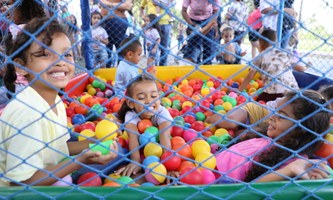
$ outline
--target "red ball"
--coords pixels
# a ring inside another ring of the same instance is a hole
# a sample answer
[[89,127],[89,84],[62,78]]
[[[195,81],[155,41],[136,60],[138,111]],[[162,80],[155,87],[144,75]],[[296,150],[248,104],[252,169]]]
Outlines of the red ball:
[[170,151],[166,151],[162,154],[161,159],[161,163],[165,166],[168,171],[174,171],[180,167],[181,163],[181,158],[175,154],[174,154]]
[[147,128],[153,125],[151,121],[147,119],[142,119],[144,120],[139,121],[137,127],[140,133],[143,133],[146,129]]
[[195,122],[196,120],[195,116],[191,115],[186,115],[184,118],[185,123],[187,123],[191,124]]
[[183,135],[184,129],[182,127],[178,126],[173,126],[172,129],[171,133],[172,137],[179,136],[179,137],[183,137]]
[[203,183],[203,179],[202,174],[200,169],[196,168],[197,169],[186,168],[181,172],[180,181],[183,183],[191,185],[199,185]]
[[102,181],[100,176],[97,176],[99,175],[93,172],[88,172],[84,174],[79,177],[77,184],[81,186],[100,186],[102,185]]
[[196,122],[192,123],[191,128],[197,131],[201,131],[205,129],[205,127],[204,122],[200,121],[194,121]]
[[96,125],[92,122],[85,122],[84,124],[80,125],[80,128],[81,130],[80,133],[83,129],[84,130],[89,129],[93,131],[95,131],[95,129]]
[[214,94],[213,92],[212,97],[213,101],[216,101],[218,99],[222,99],[222,93],[221,92],[217,90],[218,91],[214,91]]

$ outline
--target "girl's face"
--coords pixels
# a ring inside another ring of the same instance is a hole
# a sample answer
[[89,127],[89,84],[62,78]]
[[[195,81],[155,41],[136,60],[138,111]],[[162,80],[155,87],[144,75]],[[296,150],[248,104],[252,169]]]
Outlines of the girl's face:
[[[140,118],[143,119],[151,119],[152,116],[157,112],[160,105],[159,94],[156,83],[155,83],[151,81],[144,81],[137,84],[132,88],[133,92],[133,96],[131,97],[136,101],[129,100],[127,101],[128,105],[131,109],[134,109],[136,113],[140,113]],[[144,106],[149,106],[147,107]]]
[[222,37],[225,43],[232,41],[232,40],[234,37],[234,35],[232,31],[226,31],[225,34],[224,32]]
[[295,119],[295,117],[292,111],[293,109],[291,105],[290,104],[286,104],[287,100],[284,98],[283,98],[277,102],[277,113],[280,115],[272,115],[269,119],[269,126],[267,131],[267,135],[271,138],[274,138],[278,136],[286,131],[295,124],[294,123],[294,122],[290,120],[290,118]]
[[[65,87],[72,77],[74,73],[75,68],[73,64],[74,62],[71,42],[67,36],[63,33],[55,33],[52,37],[52,43],[47,49],[43,49],[41,45],[37,42],[33,42],[27,50],[26,53],[27,60],[25,64],[20,60],[16,61],[20,64],[32,71],[24,71],[25,75],[33,88],[37,91],[54,90],[53,86],[54,87],[60,89]],[[36,37],[41,43],[42,36]]]
[[98,23],[101,19],[101,16],[99,14],[96,14],[92,15],[92,17],[91,22],[93,26]]

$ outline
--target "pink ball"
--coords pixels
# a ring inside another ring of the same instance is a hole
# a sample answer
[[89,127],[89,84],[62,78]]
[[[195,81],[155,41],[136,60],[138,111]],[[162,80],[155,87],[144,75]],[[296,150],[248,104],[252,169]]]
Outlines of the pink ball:
[[149,182],[154,184],[155,185],[159,185],[160,183],[156,180],[152,174],[151,174],[149,169],[146,169],[145,172],[146,172],[145,177],[145,179]]
[[185,130],[183,134],[183,138],[186,142],[193,141],[194,141],[194,140],[198,135],[196,131],[192,129],[188,129],[186,130]]
[[100,91],[96,93],[96,96],[99,97],[103,98],[104,97],[104,93]]
[[56,182],[53,184],[51,185],[54,186],[71,186],[72,184],[72,177],[69,175],[66,176],[60,180]]
[[205,168],[203,168],[201,169],[202,177],[202,184],[206,184],[205,185],[209,184],[213,184],[215,182],[216,178],[213,172]]
[[210,145],[212,155],[213,153],[214,155],[217,151],[219,147],[219,145],[215,143],[214,143]]
[[230,92],[229,95],[230,97],[237,98],[239,96],[234,92]]
[[198,112],[202,112],[203,110],[198,106],[196,107],[194,107],[193,111],[194,113]]

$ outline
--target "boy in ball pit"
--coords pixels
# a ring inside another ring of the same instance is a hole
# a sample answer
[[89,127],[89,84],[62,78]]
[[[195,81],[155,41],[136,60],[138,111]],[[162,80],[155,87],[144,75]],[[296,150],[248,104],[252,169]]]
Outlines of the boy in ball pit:
[[[173,119],[168,110],[160,104],[160,96],[155,79],[149,77],[145,75],[141,75],[132,80],[128,86],[126,92],[126,99],[118,113],[118,118],[124,125],[129,137],[129,147],[131,162],[125,166],[120,168],[115,172],[117,175],[130,176],[138,176],[142,168],[140,150],[138,125],[140,121],[147,119],[151,121],[154,126],[158,127],[159,131],[159,138],[161,146],[164,150],[171,150],[171,145],[170,138]],[[175,172],[169,172],[168,176],[175,177],[180,176]],[[169,178],[166,182],[170,182]]]
[[[269,101],[274,100],[279,97],[282,97],[284,93],[289,91],[294,90],[294,91],[299,89],[297,82],[292,72],[292,69],[303,72],[307,68],[296,63],[292,63],[292,56],[285,52],[281,51],[273,46],[276,40],[276,32],[269,29],[265,29],[262,33],[259,39],[259,45],[260,53],[254,60],[255,68],[251,68],[248,74],[245,78],[243,82],[239,87],[239,91],[243,91],[249,83],[254,77],[257,72],[260,72],[262,78],[265,86],[264,88],[264,92],[258,96],[257,101],[262,100],[266,102]],[[262,71],[258,71],[259,68]]]

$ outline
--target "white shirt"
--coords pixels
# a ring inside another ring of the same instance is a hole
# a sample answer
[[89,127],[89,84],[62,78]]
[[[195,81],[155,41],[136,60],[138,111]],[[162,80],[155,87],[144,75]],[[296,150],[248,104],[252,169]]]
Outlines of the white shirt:
[[[264,28],[269,28],[276,31],[277,30],[277,26],[278,14],[274,13],[274,11],[270,11],[269,13],[263,15],[262,18],[262,23]],[[273,7],[273,10],[279,10],[280,2],[280,0],[260,0],[260,9],[261,13],[264,9],[271,7]]]
[[[151,121],[152,122],[154,126],[158,126],[161,124],[166,121],[172,122],[173,120],[173,119],[168,110],[163,106],[159,106],[158,110],[152,118]],[[130,123],[133,124],[137,125],[140,120],[141,122],[141,120],[138,115],[135,111],[128,111],[125,116],[125,120],[124,124]]]

